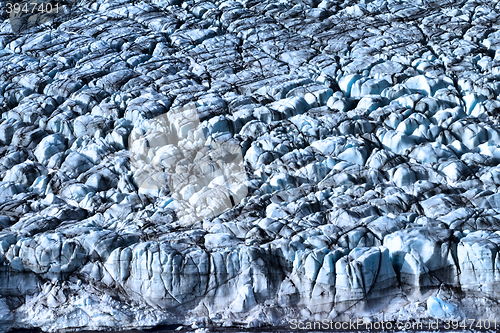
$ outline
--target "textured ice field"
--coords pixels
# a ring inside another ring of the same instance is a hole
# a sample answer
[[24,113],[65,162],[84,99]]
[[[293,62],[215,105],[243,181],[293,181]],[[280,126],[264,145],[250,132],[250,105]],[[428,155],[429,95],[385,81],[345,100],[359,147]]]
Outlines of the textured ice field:
[[25,27],[15,26],[4,11],[0,32],[0,330],[15,327],[38,327],[55,333],[67,329],[128,329],[175,323],[196,327],[286,325],[292,320],[346,320],[365,317],[371,320],[498,319],[500,312],[500,126],[500,3],[489,0],[451,1],[250,0],[232,1],[153,0],[149,1],[82,1],[41,23]]

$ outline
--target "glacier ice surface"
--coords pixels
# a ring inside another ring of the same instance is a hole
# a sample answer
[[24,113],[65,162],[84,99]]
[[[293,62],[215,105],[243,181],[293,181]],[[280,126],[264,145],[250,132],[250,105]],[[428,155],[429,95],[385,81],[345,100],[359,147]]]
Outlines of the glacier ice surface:
[[202,331],[205,327],[283,325],[291,319],[343,320],[355,317],[388,320],[415,319],[495,319],[499,313],[500,193],[499,62],[498,3],[489,1],[332,1],[187,1],[175,0],[127,1],[105,0],[66,7],[50,24],[21,26],[4,15],[0,41],[0,327],[38,327],[48,331],[146,328],[161,324],[185,324]]

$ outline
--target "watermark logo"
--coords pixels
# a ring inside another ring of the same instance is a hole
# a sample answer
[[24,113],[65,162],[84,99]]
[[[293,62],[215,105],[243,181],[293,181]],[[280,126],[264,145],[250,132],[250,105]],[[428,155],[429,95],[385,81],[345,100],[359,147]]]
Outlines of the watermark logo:
[[135,182],[141,193],[155,197],[167,195],[171,197],[181,226],[188,226],[198,221],[217,216],[238,204],[246,197],[248,190],[246,184],[247,178],[240,146],[230,140],[224,140],[219,136],[210,134],[208,128],[200,123],[198,112],[195,104],[189,104],[183,107],[172,109],[168,112],[153,119],[138,121],[129,137],[129,149],[132,169]]
[[76,0],[23,0],[21,1],[9,0],[3,3],[3,7],[2,9],[9,19],[11,26],[12,32],[19,33],[23,31],[39,25],[48,25],[52,24],[56,16],[65,13],[71,7],[76,4]]

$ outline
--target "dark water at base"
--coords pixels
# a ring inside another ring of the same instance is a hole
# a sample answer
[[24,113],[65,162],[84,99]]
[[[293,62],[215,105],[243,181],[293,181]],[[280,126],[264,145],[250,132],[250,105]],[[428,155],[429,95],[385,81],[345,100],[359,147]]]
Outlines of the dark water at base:
[[[500,328],[495,330],[491,329],[487,330],[447,330],[442,327],[436,330],[423,329],[421,330],[374,330],[318,330],[309,330],[291,329],[285,326],[274,326],[272,327],[250,328],[226,327],[215,327],[207,328],[210,333],[270,333],[274,332],[283,333],[287,332],[294,333],[322,333],[326,332],[347,333],[380,333],[384,332],[391,333],[401,332],[408,333],[419,332],[424,333],[462,333],[466,332],[495,333],[500,333]],[[189,326],[177,325],[164,325],[149,329],[136,329],[116,331],[111,330],[93,331],[88,330],[80,331],[73,331],[80,333],[180,333],[193,332],[197,330]],[[8,332],[9,333],[44,333],[44,331],[37,329],[15,329]]]

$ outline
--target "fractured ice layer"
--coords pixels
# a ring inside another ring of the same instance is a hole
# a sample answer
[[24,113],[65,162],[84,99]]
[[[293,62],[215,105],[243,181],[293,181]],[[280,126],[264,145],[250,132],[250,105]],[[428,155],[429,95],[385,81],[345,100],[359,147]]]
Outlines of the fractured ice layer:
[[52,15],[50,28],[42,22],[18,28],[4,12],[0,45],[0,327],[39,327],[46,331],[139,328],[165,323],[208,325],[284,325],[291,319],[343,320],[362,316],[375,320],[496,318],[499,279],[500,219],[499,41],[498,32],[499,5],[490,1],[298,1],[197,1],[159,0],[138,2],[106,1],[70,3],[57,15]]

